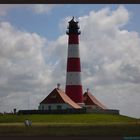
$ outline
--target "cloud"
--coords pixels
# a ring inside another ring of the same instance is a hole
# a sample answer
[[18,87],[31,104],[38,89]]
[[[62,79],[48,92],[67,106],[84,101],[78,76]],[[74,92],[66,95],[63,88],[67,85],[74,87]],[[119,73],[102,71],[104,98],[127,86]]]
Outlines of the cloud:
[[[129,11],[124,6],[119,6],[116,10],[112,11],[110,8],[106,8],[96,11],[90,11],[88,15],[84,15],[78,18],[81,30],[80,41],[80,50],[82,69],[82,79],[84,90],[88,87],[93,94],[94,95],[109,108],[120,109],[121,114],[136,117],[140,116],[139,108],[140,104],[139,102],[140,98],[139,91],[140,93],[140,54],[139,56],[140,49],[140,39],[139,34],[135,31],[128,31],[124,26],[131,20]],[[1,111],[13,109],[15,107],[19,109],[33,108],[37,108],[39,102],[45,97],[55,88],[57,83],[61,83],[64,90],[65,89],[67,52],[68,41],[67,43],[68,36],[65,34],[60,36],[54,41],[50,41],[40,36],[36,33],[31,33],[23,31],[17,29],[7,22],[1,22],[0,25],[0,76],[0,109]],[[65,26],[68,21],[69,17],[67,17],[61,21],[65,21]],[[64,26],[60,22],[60,27]]]
[[[94,82],[98,84],[98,85],[103,84],[116,84],[124,81],[124,83],[128,82],[132,82],[130,77],[130,80],[128,76],[128,75],[134,78],[134,73],[132,73],[132,68],[130,69],[127,67],[135,67],[135,71],[136,75],[138,74],[140,69],[139,64],[139,53],[138,55],[140,41],[139,36],[137,32],[128,32],[128,31],[124,29],[120,29],[120,25],[125,25],[127,21],[128,23],[129,18],[129,14],[128,12],[124,7],[120,6],[117,10],[112,12],[107,8],[102,10],[95,13],[94,11],[90,12],[89,16],[79,17],[81,28],[83,34],[81,34],[81,56],[83,64],[83,67],[87,69],[92,76],[94,76]],[[84,80],[85,78],[89,75],[85,75]],[[126,75],[123,74],[125,73]],[[138,83],[138,78],[137,81]]]
[[57,6],[59,5],[51,4],[36,4],[32,6],[33,11],[38,14],[49,13],[51,13],[49,12]]
[[[125,25],[131,20],[130,17],[131,13],[123,6],[121,4],[116,10],[112,11],[108,8],[102,9],[96,12],[92,11],[87,15],[82,16],[78,18],[81,29],[80,44],[80,49],[82,68],[82,78],[84,90],[88,87],[94,95],[100,99],[107,107],[116,109],[120,109],[120,112],[125,115],[129,115],[135,117],[139,117],[140,113],[138,109],[140,97],[139,93],[140,91],[140,54],[139,56],[140,48],[140,39],[139,34],[135,31],[130,32],[125,29]],[[66,57],[67,49],[65,46],[67,46],[67,41],[62,50],[59,40],[55,40],[55,46],[46,48],[51,52],[50,60],[54,58],[54,56],[59,58],[57,60],[62,59],[57,64],[55,68],[57,73],[57,66],[60,66],[65,63],[66,65]],[[69,17],[65,17],[60,24],[60,29],[69,21]],[[64,73],[63,67],[61,67],[61,71],[63,71],[59,74],[59,78],[63,76],[62,72]],[[64,39],[62,42],[67,39],[64,34],[63,36],[59,37]],[[129,108],[130,109],[137,108],[133,112],[129,112]],[[63,56],[58,54],[64,54]],[[132,93],[133,95],[134,98],[132,98]]]
[[0,4],[0,16],[6,16],[9,12],[18,8],[18,9],[22,8],[20,9],[24,8],[25,11],[25,9],[27,10],[29,9],[30,10],[36,14],[47,14],[51,12],[55,7],[58,7],[58,5],[52,4],[23,4],[25,5],[19,4]]
[[14,8],[19,6],[16,4],[0,4],[0,16],[5,16],[7,13],[8,12],[12,9],[14,9]]
[[[24,32],[17,29],[7,22],[1,22],[0,25],[0,43],[1,41],[0,48],[0,93],[1,99],[0,104],[1,104],[3,99],[4,101],[9,100],[7,103],[3,104],[3,106],[1,105],[0,110],[7,110],[11,109],[9,108],[4,107],[11,102],[13,98],[10,98],[14,96],[16,104],[17,104],[23,100],[25,99],[21,97],[27,97],[28,94],[32,94],[34,96],[39,93],[40,95],[45,92],[47,84],[48,83],[49,83],[51,78],[49,78],[49,77],[51,73],[49,66],[46,65],[44,59],[42,55],[42,48],[45,44],[46,40],[45,38],[41,38],[38,34],[34,33]],[[17,103],[16,96],[21,98],[20,99]]]

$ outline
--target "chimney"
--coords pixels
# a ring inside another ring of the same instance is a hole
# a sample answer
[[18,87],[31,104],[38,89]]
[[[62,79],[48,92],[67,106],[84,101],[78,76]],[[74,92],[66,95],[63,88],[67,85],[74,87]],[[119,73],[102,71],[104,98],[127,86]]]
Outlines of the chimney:
[[57,89],[60,89],[60,83],[57,83]]

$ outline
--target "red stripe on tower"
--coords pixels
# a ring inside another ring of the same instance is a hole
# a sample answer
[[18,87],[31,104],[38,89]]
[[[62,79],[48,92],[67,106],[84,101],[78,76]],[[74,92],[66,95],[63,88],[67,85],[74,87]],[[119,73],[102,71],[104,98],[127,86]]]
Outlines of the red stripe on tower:
[[67,43],[72,44],[79,44],[79,40],[78,35],[74,34],[71,34],[69,37],[69,42]]
[[66,91],[65,91],[68,96],[75,102],[81,104],[83,104],[83,92],[81,80],[81,66],[80,62],[79,47],[79,35],[80,33],[78,23],[77,21],[74,21],[74,16],[73,18],[69,23],[68,29],[67,33],[69,38],[68,39],[68,50],[67,67],[66,84]]
[[74,101],[77,103],[83,103],[83,96],[81,96],[82,90],[82,85],[67,85],[66,88],[66,92],[69,97]]
[[68,58],[67,61],[67,72],[75,71],[79,71],[80,73],[81,69],[80,62],[80,58]]

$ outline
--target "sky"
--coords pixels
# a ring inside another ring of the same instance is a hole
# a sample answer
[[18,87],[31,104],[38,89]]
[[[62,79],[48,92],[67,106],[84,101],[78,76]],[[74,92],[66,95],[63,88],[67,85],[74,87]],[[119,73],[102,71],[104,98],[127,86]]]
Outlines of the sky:
[[17,110],[24,109],[37,109],[40,102],[56,87],[57,83],[61,83],[61,88],[65,91],[66,73],[66,63],[67,59],[68,37],[66,33],[69,19],[70,20],[74,15],[79,24],[81,32],[80,39],[80,50],[82,73],[82,82],[84,93],[88,87],[90,92],[109,109],[120,109],[120,114],[136,118],[140,118],[140,48],[140,21],[139,19],[140,5],[128,4],[121,5],[113,4],[63,4],[58,5],[54,4],[53,5],[47,4],[22,4],[24,5],[16,4],[0,4],[0,112],[11,112],[15,107]]

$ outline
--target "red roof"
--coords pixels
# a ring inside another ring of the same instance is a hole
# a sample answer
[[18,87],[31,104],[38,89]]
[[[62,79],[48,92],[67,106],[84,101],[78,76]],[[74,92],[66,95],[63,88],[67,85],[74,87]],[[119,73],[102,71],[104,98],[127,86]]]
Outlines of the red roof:
[[107,109],[104,105],[97,100],[90,92],[85,92],[83,96],[83,98],[85,105],[95,105],[101,108],[102,109]]
[[60,90],[62,89],[55,88],[41,103],[39,104],[53,104],[62,103],[66,103],[70,105],[72,107],[76,109],[80,109],[81,107],[67,96],[64,91]]

